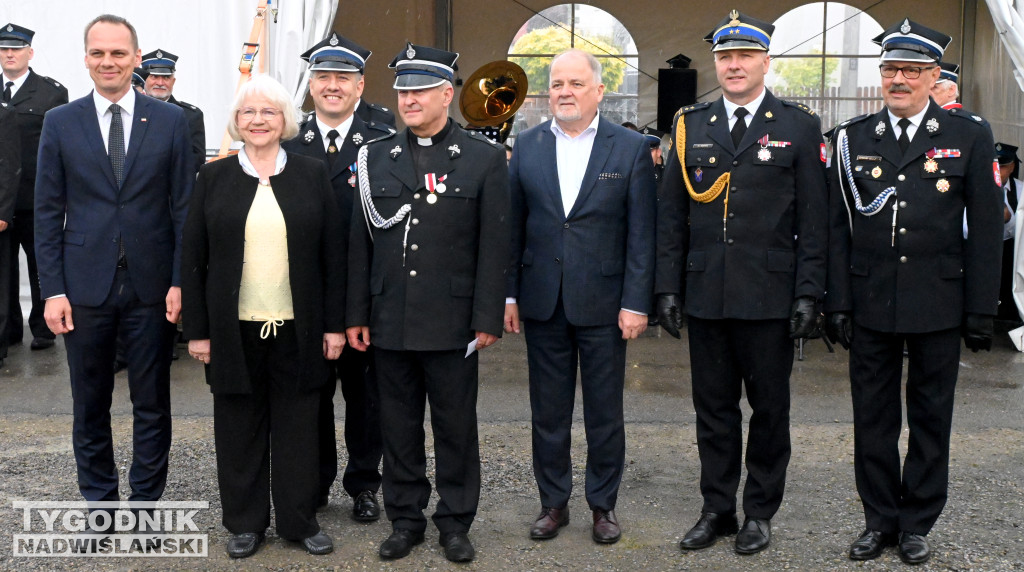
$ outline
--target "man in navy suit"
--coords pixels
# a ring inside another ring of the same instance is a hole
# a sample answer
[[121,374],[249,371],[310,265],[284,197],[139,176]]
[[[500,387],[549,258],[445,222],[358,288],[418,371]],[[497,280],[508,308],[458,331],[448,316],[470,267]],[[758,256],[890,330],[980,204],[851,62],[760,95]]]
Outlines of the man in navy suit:
[[[194,176],[187,121],[180,107],[138,95],[131,87],[132,72],[141,59],[135,29],[121,17],[103,14],[86,26],[85,62],[96,87],[92,94],[50,111],[45,118],[41,138],[35,197],[35,239],[46,324],[56,334],[64,334],[74,403],[73,440],[80,491],[87,501],[118,501],[118,472],[113,455],[109,412],[114,381],[115,340],[119,329],[127,334],[128,377],[134,416],[133,460],[129,473],[132,501],[158,501],[165,487],[171,432],[169,377],[171,335],[180,310],[179,266],[181,233]],[[109,520],[97,519],[99,533],[109,529]]]
[[554,118],[520,134],[510,162],[512,262],[508,277],[505,331],[518,333],[520,315],[526,328],[533,430],[533,462],[543,509],[529,532],[532,539],[552,539],[569,520],[568,502],[571,490],[570,433],[578,364],[581,371],[587,444],[586,499],[593,512],[593,539],[599,543],[614,543],[622,536],[614,512],[624,461],[625,445],[623,397],[626,342],[645,331],[652,295],[655,242],[656,194],[653,166],[644,136],[600,118],[597,107],[603,96],[600,63],[591,55],[574,49],[553,58],[550,71],[549,102]]

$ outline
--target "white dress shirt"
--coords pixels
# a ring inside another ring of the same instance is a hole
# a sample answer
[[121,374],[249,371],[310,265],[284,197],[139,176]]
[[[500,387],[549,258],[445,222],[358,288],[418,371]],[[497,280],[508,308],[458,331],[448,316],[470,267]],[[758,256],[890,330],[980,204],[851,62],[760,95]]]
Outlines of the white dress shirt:
[[600,116],[598,112],[588,127],[581,133],[575,137],[569,136],[558,124],[557,120],[552,120],[550,129],[555,136],[556,146],[556,164],[564,212],[567,217],[578,196],[590,157],[597,130]]
[[748,113],[744,119],[748,128],[765,97],[767,90],[763,88],[761,92],[755,99],[748,103],[741,106],[728,100],[727,98],[723,97],[723,102],[729,122],[728,126],[730,131],[735,124],[736,120],[735,112],[737,108],[741,107],[745,108]]
[[116,103],[121,107],[121,114],[124,133],[124,142],[126,155],[129,147],[130,136],[132,128],[132,120],[135,108],[136,93],[134,88],[130,88],[126,94],[117,102],[111,101],[94,91],[92,93],[105,149],[109,152],[109,134],[112,118],[112,114],[109,109],[111,104]]
[[[920,112],[909,118],[910,124],[907,129],[909,141],[913,139],[917,130],[920,126],[929,107],[926,105]],[[900,118],[896,116],[890,111],[887,110],[891,124],[893,128],[895,138],[898,140],[903,130],[898,125]]]
[[29,72],[28,70],[17,79],[10,79],[6,74],[2,74],[2,85],[0,85],[0,91],[2,91],[8,82],[13,82],[11,89],[11,95],[12,99],[27,79]]
[[322,140],[325,152],[326,152],[329,146],[329,139],[327,135],[329,131],[333,129],[338,131],[337,145],[339,150],[345,140],[353,122],[354,112],[337,127],[332,127],[322,122],[319,116],[316,116],[316,121]]

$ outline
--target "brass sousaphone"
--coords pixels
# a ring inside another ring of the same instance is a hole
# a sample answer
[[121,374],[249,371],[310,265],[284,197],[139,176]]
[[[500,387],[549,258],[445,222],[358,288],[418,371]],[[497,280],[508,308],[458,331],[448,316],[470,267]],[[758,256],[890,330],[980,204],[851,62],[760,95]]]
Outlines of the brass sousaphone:
[[482,131],[489,136],[496,133],[498,142],[503,143],[507,138],[514,122],[514,114],[524,102],[528,91],[528,81],[525,71],[517,64],[504,60],[497,60],[484,65],[474,72],[465,83],[460,96],[460,109],[468,124],[467,129]]

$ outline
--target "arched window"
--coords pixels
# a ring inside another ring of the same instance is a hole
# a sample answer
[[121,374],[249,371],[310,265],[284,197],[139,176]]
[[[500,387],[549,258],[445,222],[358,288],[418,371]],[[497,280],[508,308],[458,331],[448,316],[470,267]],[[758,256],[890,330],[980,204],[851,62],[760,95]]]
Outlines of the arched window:
[[637,121],[638,93],[638,59],[636,45],[626,28],[612,15],[598,8],[584,4],[573,3],[557,5],[535,14],[518,31],[512,41],[508,53],[509,59],[525,69],[530,84],[527,99],[517,114],[513,134],[540,123],[550,118],[547,94],[549,66],[552,58],[564,50],[575,48],[592,53],[602,63],[602,80],[605,85],[604,98],[600,105],[600,112],[603,117],[616,124]]
[[792,9],[776,21],[770,52],[773,61],[765,82],[776,96],[805,104],[819,113],[823,130],[829,130],[838,123],[860,114],[877,112],[882,106],[880,77],[877,67],[880,48],[870,40],[884,30],[875,20],[857,8],[836,2],[816,2]]

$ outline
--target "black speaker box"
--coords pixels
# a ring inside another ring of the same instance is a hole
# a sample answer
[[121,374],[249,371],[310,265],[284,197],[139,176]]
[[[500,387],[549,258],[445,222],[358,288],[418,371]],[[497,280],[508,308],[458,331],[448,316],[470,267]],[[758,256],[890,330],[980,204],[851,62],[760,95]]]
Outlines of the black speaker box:
[[697,76],[697,70],[686,68],[668,68],[658,70],[658,90],[657,129],[667,133],[671,133],[673,116],[682,107],[696,102]]

